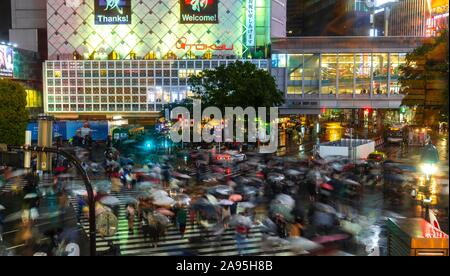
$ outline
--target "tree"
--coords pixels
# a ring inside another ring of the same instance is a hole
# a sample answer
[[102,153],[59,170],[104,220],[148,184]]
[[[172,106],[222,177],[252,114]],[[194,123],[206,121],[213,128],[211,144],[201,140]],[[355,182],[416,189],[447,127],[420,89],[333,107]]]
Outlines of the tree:
[[10,80],[4,80],[0,79],[0,143],[15,145],[20,145],[24,143],[25,133],[28,121],[28,112],[26,109],[26,93],[24,88],[22,85]]
[[282,92],[277,89],[275,81],[268,71],[259,69],[252,63],[238,61],[227,66],[223,65],[211,70],[206,70],[198,75],[191,76],[188,82],[196,98],[202,99],[202,107],[212,106],[216,106],[224,112],[225,107],[241,107],[245,109],[247,107],[271,107],[281,105],[284,101]]
[[400,81],[402,87],[402,91],[407,94],[403,101],[403,105],[416,107],[417,113],[415,119],[416,123],[431,125],[437,123],[439,112],[442,119],[448,120],[448,107],[447,103],[449,90],[448,89],[449,58],[448,47],[448,30],[444,30],[436,37],[427,39],[422,46],[417,48],[406,56],[406,64],[400,67],[401,74]]

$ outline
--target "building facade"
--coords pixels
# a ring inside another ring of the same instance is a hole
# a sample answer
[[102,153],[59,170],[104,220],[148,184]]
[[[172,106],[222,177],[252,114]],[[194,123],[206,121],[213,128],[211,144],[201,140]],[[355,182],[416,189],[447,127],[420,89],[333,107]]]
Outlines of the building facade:
[[378,109],[396,109],[400,107],[403,96],[400,92],[399,75],[399,66],[405,63],[406,54],[423,43],[423,38],[411,37],[397,38],[387,37],[304,37],[296,38],[274,39],[272,45],[271,71],[277,82],[278,86],[285,94],[286,104],[281,110],[281,114],[320,114],[322,109],[361,109],[365,108]]
[[34,52],[39,52],[41,57],[46,58],[47,52],[47,40],[46,27],[47,29],[46,12],[47,0],[6,0],[11,2],[11,28],[9,31],[9,40],[18,45],[19,48]]
[[271,36],[285,36],[285,0],[233,0],[227,1],[207,0],[203,1],[179,0],[119,0],[116,5],[110,5],[104,0],[77,1],[47,0],[48,61],[44,63],[44,87],[45,111],[60,118],[78,118],[82,116],[94,116],[98,118],[109,118],[116,114],[132,117],[157,117],[165,104],[183,99],[190,94],[187,80],[190,75],[238,60],[248,60],[260,68],[269,69],[270,43]]
[[370,25],[370,11],[365,1],[353,0],[333,0],[329,1],[317,0],[289,0],[287,3],[288,7],[287,12],[287,34],[292,37],[303,36],[364,36],[369,35]]

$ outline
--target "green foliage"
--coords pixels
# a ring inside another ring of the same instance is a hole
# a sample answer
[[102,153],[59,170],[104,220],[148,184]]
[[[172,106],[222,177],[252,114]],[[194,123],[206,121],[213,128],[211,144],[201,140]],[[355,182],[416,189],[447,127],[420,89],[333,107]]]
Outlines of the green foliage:
[[249,62],[242,62],[238,61],[227,66],[222,65],[213,70],[206,70],[196,76],[191,76],[188,82],[191,87],[195,97],[202,100],[202,107],[215,106],[224,111],[226,107],[241,107],[245,109],[247,107],[268,107],[279,106],[284,102],[282,92],[277,89],[275,81],[269,72],[258,68],[253,64]]
[[433,109],[440,110],[443,118],[448,118],[448,96],[449,92],[448,85],[449,64],[448,39],[448,30],[444,30],[435,38],[427,39],[423,45],[417,48],[406,57],[406,64],[400,67],[401,73],[400,80],[403,92],[408,95],[404,98],[403,104],[409,106],[416,106],[422,109]]
[[0,143],[15,145],[21,145],[24,143],[25,133],[24,135],[27,126],[28,118],[28,112],[26,109],[26,93],[23,86],[10,80],[4,80],[0,79]]

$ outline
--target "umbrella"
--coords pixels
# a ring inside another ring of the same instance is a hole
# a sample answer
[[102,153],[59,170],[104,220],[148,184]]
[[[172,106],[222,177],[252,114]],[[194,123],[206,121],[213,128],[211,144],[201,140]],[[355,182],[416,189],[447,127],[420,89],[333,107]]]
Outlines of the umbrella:
[[123,201],[127,204],[137,204],[138,202],[136,198],[128,197],[124,198]]
[[239,204],[238,202],[238,207],[241,208],[246,209],[250,209],[255,207],[255,204],[254,204],[250,202],[240,202]]
[[136,198],[150,198],[152,196],[150,192],[146,191],[142,191],[144,192],[139,192],[141,193],[137,194]]
[[151,193],[154,198],[161,198],[168,197],[168,193],[166,191],[162,190],[152,190]]
[[252,221],[249,217],[241,215],[235,215],[231,217],[230,224],[233,225],[240,225],[248,227],[252,227],[253,226],[253,222]]
[[[72,192],[74,195],[81,196],[87,196],[87,191],[82,189],[75,189],[77,190],[72,190]],[[96,191],[93,191],[94,197],[97,195]]]
[[289,221],[293,221],[294,218],[292,214],[291,215],[291,210],[286,207],[285,205],[277,204],[276,205],[272,205],[270,209],[271,213],[275,215],[278,214],[282,216],[287,220]]
[[302,172],[295,170],[289,169],[291,170],[287,170],[286,173],[287,175],[296,176],[301,175],[302,173]]
[[153,215],[157,221],[163,225],[167,225],[171,222],[170,221],[165,215],[161,214],[158,212],[154,212]]
[[15,212],[5,217],[4,222],[10,222],[18,220],[21,220],[22,219],[22,215],[23,211],[19,211]]
[[162,206],[166,206],[173,205],[175,202],[175,200],[169,197],[158,197],[152,202],[156,205]]
[[226,185],[220,185],[213,187],[213,190],[218,193],[222,195],[228,195],[232,193],[233,189],[230,187]]
[[26,174],[26,171],[24,170],[14,170],[16,171],[12,172],[10,176],[13,177],[17,177],[22,176]]
[[175,214],[169,210],[168,210],[164,208],[160,208],[155,211],[163,215],[172,217],[176,215]]
[[275,198],[275,202],[276,202],[287,207],[287,209],[292,210],[295,206],[295,201],[291,196],[284,194],[280,194]]
[[0,203],[0,211],[3,210],[7,209],[2,205]]
[[217,199],[212,195],[211,194],[207,194],[206,196],[208,200],[211,204],[216,205],[219,203]]
[[26,194],[24,198],[25,199],[29,199],[38,197],[39,196],[35,193],[28,193],[30,194]]
[[317,210],[322,211],[327,213],[336,214],[337,212],[334,208],[329,205],[318,202],[315,204],[315,208],[316,206]]
[[174,177],[185,179],[189,179],[192,178],[188,175],[177,172],[175,172],[173,173]]
[[176,196],[176,201],[181,202],[179,203],[184,204],[186,205],[190,204],[191,199],[188,195],[184,194],[181,194]]
[[120,200],[116,197],[110,196],[106,196],[104,197],[99,201],[102,203],[109,206],[115,206],[120,205]]
[[291,237],[293,238],[289,238],[291,251],[292,250],[298,253],[305,251],[314,251],[323,248],[323,246],[322,245],[318,243],[302,237]]
[[210,202],[206,199],[205,198],[201,198],[199,199],[193,204],[193,208],[196,209],[201,209],[205,207],[212,206],[211,202]]
[[234,203],[234,202],[229,200],[223,199],[218,202],[219,205],[223,205],[227,206],[235,204]]
[[344,178],[343,183],[351,185],[355,185],[360,186],[360,183],[357,182],[350,179],[345,179]]
[[230,194],[229,200],[236,202],[238,202],[242,200],[242,196],[238,194],[232,194],[231,196]]
[[141,190],[145,190],[150,189],[154,186],[151,182],[142,182],[137,185],[137,189]]
[[275,234],[277,233],[277,225],[270,219],[269,218],[265,218],[262,222],[261,224],[262,230],[263,232]]
[[350,222],[351,221],[344,220],[342,221],[341,222],[341,226],[342,230],[346,232],[355,236],[359,234],[362,230],[362,228],[359,224]]
[[332,242],[343,240],[348,238],[348,235],[342,234],[333,234],[335,235],[321,236],[313,238],[313,241],[320,244]]
[[327,183],[324,183],[320,185],[321,188],[332,191],[334,190],[333,186],[331,186],[331,185]]

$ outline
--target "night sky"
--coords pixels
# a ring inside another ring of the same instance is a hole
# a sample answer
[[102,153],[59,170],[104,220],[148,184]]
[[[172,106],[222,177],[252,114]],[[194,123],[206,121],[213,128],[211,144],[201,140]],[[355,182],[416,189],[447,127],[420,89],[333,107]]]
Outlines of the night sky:
[[0,0],[0,19],[1,17],[0,24],[0,41],[3,40],[8,41],[9,34],[9,30],[11,27],[11,11],[10,0]]

